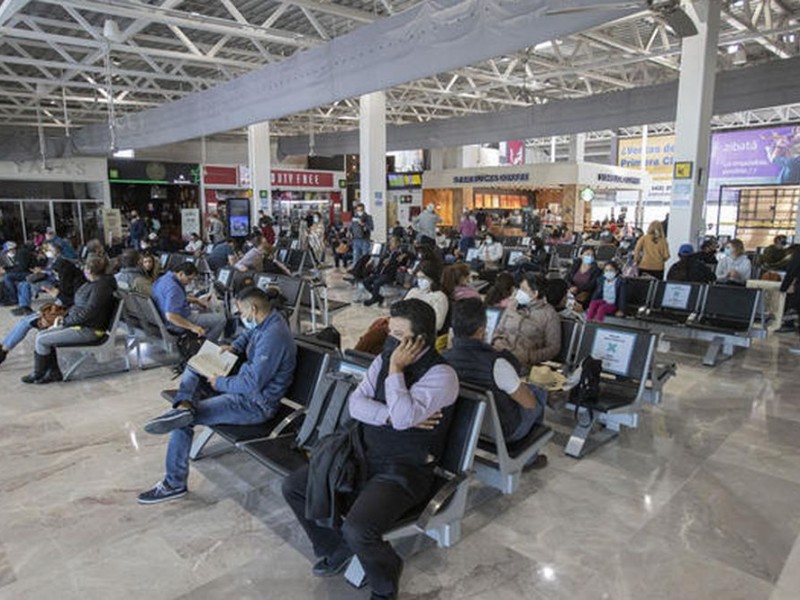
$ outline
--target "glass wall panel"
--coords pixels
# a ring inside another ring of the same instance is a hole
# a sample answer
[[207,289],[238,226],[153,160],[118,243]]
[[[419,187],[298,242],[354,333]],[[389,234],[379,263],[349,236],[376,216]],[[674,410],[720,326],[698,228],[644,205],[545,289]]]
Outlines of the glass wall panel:
[[80,219],[78,206],[78,202],[53,202],[54,224],[57,235],[69,241],[75,248],[79,248],[82,244],[80,228]]
[[4,242],[8,240],[20,242],[24,239],[22,224],[22,219],[20,205],[19,201],[7,202],[0,201],[0,242]]
[[43,233],[46,228],[51,226],[50,211],[50,202],[28,201],[23,202],[23,215],[26,239],[31,241],[35,233],[39,231]]

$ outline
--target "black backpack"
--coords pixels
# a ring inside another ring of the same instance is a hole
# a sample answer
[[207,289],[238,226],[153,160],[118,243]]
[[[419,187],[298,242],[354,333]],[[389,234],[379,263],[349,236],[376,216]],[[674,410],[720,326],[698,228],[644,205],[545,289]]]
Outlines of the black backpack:
[[575,405],[575,415],[577,419],[580,407],[589,407],[591,412],[591,407],[598,402],[600,395],[600,377],[602,370],[602,361],[591,356],[587,356],[582,362],[580,367],[581,371],[580,379],[577,385],[570,390],[569,397],[569,401]]

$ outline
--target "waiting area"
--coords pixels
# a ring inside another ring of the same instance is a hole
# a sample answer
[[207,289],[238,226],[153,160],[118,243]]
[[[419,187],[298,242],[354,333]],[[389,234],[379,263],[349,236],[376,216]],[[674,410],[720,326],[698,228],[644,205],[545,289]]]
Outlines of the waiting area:
[[[711,368],[701,363],[706,343],[687,335],[671,337],[669,343],[647,322],[648,311],[696,302],[699,314],[713,301],[713,286],[701,291],[663,289],[665,284],[650,280],[642,308],[593,324],[561,322],[561,351],[545,363],[555,373],[573,371],[600,343],[630,344],[628,357],[613,353],[603,366],[603,399],[587,409],[574,395],[550,393],[542,423],[516,445],[497,440],[503,425],[493,395],[461,383],[437,482],[429,497],[386,534],[404,561],[399,598],[794,598],[800,593],[800,421],[796,357],[785,351],[796,334],[765,336]],[[170,345],[169,322],[162,318],[156,301],[132,302],[141,295],[121,289],[117,320],[109,325],[116,368],[82,372],[82,364],[73,382],[29,385],[19,379],[30,371],[34,335],[21,342],[0,367],[3,469],[0,472],[0,598],[127,597],[138,592],[154,598],[370,598],[361,563],[354,558],[340,577],[312,577],[311,566],[316,561],[308,539],[284,498],[284,477],[309,462],[306,450],[348,421],[346,402],[364,377],[372,359],[367,353],[342,351],[308,333],[314,316],[341,332],[341,350],[357,347],[364,332],[389,313],[388,303],[355,303],[360,293],[343,270],[330,268],[296,277],[258,274],[252,279],[261,289],[280,288],[289,297],[284,309],[298,350],[294,381],[285,393],[279,411],[269,423],[242,427],[222,425],[196,432],[188,481],[189,492],[182,499],[154,507],[141,506],[135,500],[163,471],[164,439],[144,432],[143,425],[168,407],[160,391],[178,388],[172,369],[181,353]],[[225,269],[207,277],[221,303],[233,296],[233,274]],[[570,453],[582,426],[597,446]],[[0,328],[10,330],[19,318],[0,308]],[[547,456],[547,466],[533,469],[525,466],[539,454]],[[749,309],[748,328],[754,328],[754,308]],[[621,407],[630,417],[614,420]]]

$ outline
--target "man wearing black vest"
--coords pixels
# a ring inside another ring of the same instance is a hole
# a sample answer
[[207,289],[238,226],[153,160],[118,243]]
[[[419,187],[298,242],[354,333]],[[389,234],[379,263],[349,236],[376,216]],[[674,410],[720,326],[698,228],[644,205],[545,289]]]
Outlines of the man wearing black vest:
[[[484,303],[479,299],[472,298],[455,302],[451,309],[451,324],[454,334],[453,347],[444,354],[444,358],[456,371],[461,381],[479,386],[493,392],[505,441],[511,443],[522,440],[544,416],[544,392],[539,399],[534,391],[519,378],[514,356],[509,351],[498,351],[484,341],[487,320]],[[540,468],[546,465],[546,456],[540,455],[529,465],[533,468]]]
[[381,536],[410,509],[424,502],[430,494],[434,480],[433,468],[443,453],[452,413],[451,407],[458,396],[458,379],[454,370],[445,363],[434,347],[436,331],[434,310],[424,301],[413,299],[395,303],[391,309],[388,338],[383,352],[372,363],[365,378],[350,397],[348,406],[351,417],[359,422],[367,464],[366,483],[350,498],[351,504],[341,527],[327,528],[305,517],[308,468],[299,469],[284,480],[283,494],[312,542],[315,554],[319,559],[312,571],[317,576],[331,576],[343,572],[353,554],[357,555],[364,569],[375,600],[396,598],[403,561]]

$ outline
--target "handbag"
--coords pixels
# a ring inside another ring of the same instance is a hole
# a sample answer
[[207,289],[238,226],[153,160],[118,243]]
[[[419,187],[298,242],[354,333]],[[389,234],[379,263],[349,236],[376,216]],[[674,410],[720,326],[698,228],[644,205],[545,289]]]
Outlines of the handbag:
[[336,253],[341,255],[345,254],[349,251],[349,247],[347,243],[343,242],[336,247]]
[[52,327],[57,317],[65,317],[68,311],[67,307],[52,303],[43,306],[40,311],[40,316],[36,323],[36,329],[45,330]]
[[579,408],[584,407],[589,408],[590,422],[592,418],[592,407],[598,402],[600,395],[600,378],[602,370],[602,361],[591,356],[587,356],[582,362],[579,368],[580,374],[577,384],[569,390],[569,400],[575,407],[575,418],[578,422]]

